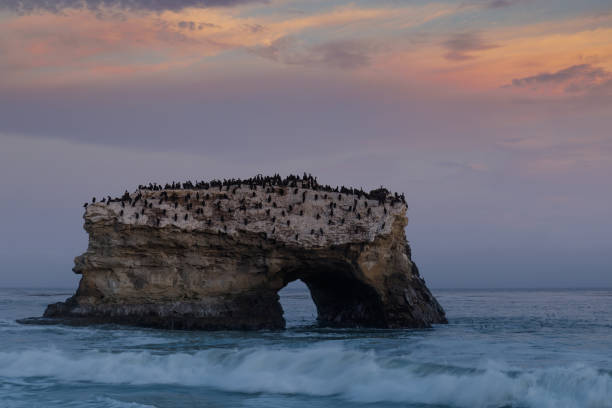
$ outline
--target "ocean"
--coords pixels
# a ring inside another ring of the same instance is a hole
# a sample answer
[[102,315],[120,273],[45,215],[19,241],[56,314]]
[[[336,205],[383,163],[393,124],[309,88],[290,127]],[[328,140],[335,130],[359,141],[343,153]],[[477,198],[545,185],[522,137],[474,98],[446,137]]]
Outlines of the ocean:
[[316,312],[305,285],[292,284],[281,293],[288,329],[280,331],[237,332],[201,332],[167,331],[109,325],[82,327],[55,325],[21,325],[15,319],[41,315],[47,304],[63,300],[72,294],[73,289],[0,289],[0,408],[35,407],[159,407],[284,407],[505,407],[612,407],[612,290],[433,290],[446,312],[450,323],[425,330],[342,329],[320,328],[315,325]]

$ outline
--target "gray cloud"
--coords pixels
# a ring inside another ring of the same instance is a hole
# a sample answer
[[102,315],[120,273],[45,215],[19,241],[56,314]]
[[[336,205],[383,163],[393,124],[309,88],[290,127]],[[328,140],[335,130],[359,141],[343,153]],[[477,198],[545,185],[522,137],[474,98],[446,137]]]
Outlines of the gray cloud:
[[118,8],[126,10],[139,10],[156,11],[160,12],[165,10],[176,11],[189,7],[203,8],[212,7],[230,7],[250,3],[267,3],[268,0],[3,0],[0,3],[0,9],[8,10],[20,13],[28,13],[42,11],[57,13],[67,9],[82,9],[99,10],[105,8]]
[[489,49],[498,47],[497,45],[489,43],[482,38],[479,33],[473,32],[468,32],[464,33],[457,33],[442,44],[449,50],[445,55],[446,59],[457,61],[461,61],[476,58],[468,53],[471,53],[469,52]]
[[328,42],[312,46],[303,46],[298,41],[291,37],[282,37],[268,46],[262,47],[256,47],[250,50],[261,57],[289,65],[316,66],[322,66],[341,69],[355,69],[369,65],[371,58],[370,54],[373,50],[373,46],[365,42],[355,41],[336,41]]
[[536,75],[520,78],[514,78],[509,86],[520,87],[536,87],[546,85],[565,85],[566,92],[579,92],[591,90],[609,85],[612,80],[612,73],[602,68],[596,67],[589,64],[577,64],[551,73],[547,72],[540,73]]
[[209,28],[217,28],[221,26],[216,25],[216,24],[204,22],[186,21],[181,21],[179,22],[178,23],[178,27],[182,29],[187,29],[191,31],[200,30],[201,30],[206,27]]
[[525,0],[492,0],[487,2],[485,7],[488,8],[494,8],[492,9],[510,7],[516,5],[520,3],[524,3],[527,1]]

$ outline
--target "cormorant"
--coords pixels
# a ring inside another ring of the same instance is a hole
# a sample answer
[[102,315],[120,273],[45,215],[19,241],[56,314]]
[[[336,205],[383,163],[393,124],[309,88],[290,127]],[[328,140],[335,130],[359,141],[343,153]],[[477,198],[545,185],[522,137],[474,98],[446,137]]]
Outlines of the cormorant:
[[287,226],[290,226],[290,220],[287,220],[286,224],[287,222]]
[[248,223],[248,221],[245,217],[244,222],[245,227]]
[[177,214],[174,214],[174,221],[177,221]]
[[360,213],[357,213],[357,219],[360,220],[361,220],[361,216]]
[[315,230],[313,229],[312,228],[310,232],[312,236],[313,233],[314,235]]
[[122,209],[120,212],[120,216],[123,216],[124,215],[124,211]]
[[295,236],[295,240],[298,240],[299,234],[296,234]]
[[384,229],[386,224],[384,221],[381,228]]
[[300,210],[300,216],[303,216],[303,210]]
[[188,218],[188,214],[185,214],[184,219],[185,220],[189,219]]
[[321,217],[319,213],[316,214],[316,218],[318,221]]
[[272,220],[273,224],[276,220],[276,217],[273,217]]
[[92,199],[92,203],[95,203],[96,202],[96,198],[94,196]]
[[138,221],[139,218],[139,214],[137,213],[135,213],[135,216]]
[[323,234],[323,230],[324,229],[320,228],[320,233]]
[[165,209],[163,209],[162,212],[162,213],[165,217],[167,210]]
[[88,204],[87,202],[85,203],[84,203],[83,207],[86,208],[87,208]]

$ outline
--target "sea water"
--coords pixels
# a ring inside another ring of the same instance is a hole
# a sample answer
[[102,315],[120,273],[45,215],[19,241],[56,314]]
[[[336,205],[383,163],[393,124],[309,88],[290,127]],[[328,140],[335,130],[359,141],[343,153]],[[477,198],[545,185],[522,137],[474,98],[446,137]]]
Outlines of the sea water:
[[63,300],[74,290],[42,289],[0,289],[0,407],[309,407],[612,407],[612,290],[439,290],[434,293],[447,312],[449,323],[425,330],[330,329],[316,327],[316,311],[305,286],[292,285],[283,291],[282,302],[289,328],[278,331],[237,332],[233,331],[207,332],[167,331],[106,325],[85,327],[21,325],[15,319],[41,315],[47,304]]

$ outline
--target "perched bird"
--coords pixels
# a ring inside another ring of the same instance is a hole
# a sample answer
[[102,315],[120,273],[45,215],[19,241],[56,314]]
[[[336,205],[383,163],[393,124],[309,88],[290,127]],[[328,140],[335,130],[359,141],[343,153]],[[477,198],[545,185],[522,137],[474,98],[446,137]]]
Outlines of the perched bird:
[[84,203],[83,207],[86,208],[87,208],[88,204],[87,202],[85,203]]
[[177,214],[174,214],[174,221],[177,221]]
[[188,214],[185,214],[184,219],[185,220],[189,219],[188,218]]

